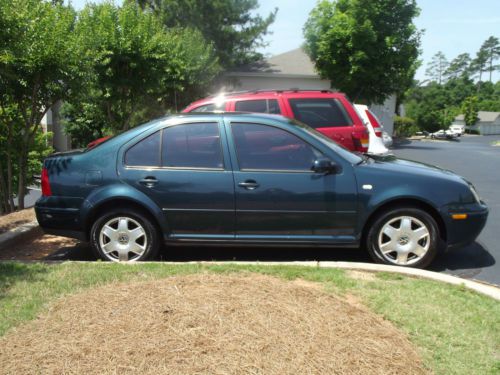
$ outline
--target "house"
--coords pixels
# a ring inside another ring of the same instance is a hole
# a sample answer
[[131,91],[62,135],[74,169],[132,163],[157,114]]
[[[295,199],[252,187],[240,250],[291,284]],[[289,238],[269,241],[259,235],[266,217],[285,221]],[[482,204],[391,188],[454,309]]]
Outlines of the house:
[[55,151],[65,151],[71,149],[71,141],[69,135],[66,134],[60,120],[60,109],[62,105],[62,101],[59,101],[49,109],[41,121],[41,127],[44,132],[52,132],[52,146]]
[[[331,82],[321,78],[315,69],[314,63],[301,47],[293,50],[271,57],[262,61],[243,66],[232,71],[225,73],[221,79],[214,85],[213,91],[218,92],[238,91],[243,90],[274,89],[282,90],[294,88],[295,89],[305,89],[324,90],[332,88]],[[373,113],[374,112],[384,125],[384,129],[391,135],[393,132],[393,117],[395,113],[396,105],[396,97],[393,95],[382,104],[369,106]]]
[[[478,111],[478,120],[476,124],[468,127],[470,130],[474,130],[478,131],[482,135],[495,135],[500,134],[500,112]],[[454,124],[461,125],[465,125],[464,115],[458,115],[454,120]]]

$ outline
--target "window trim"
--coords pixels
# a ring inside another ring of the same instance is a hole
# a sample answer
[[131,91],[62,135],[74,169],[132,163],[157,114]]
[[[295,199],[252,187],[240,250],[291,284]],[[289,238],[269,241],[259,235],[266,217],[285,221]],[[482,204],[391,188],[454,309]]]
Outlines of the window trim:
[[[144,170],[182,170],[205,171],[226,171],[226,163],[224,153],[222,138],[222,134],[219,121],[212,122],[200,121],[188,122],[170,125],[162,128],[148,135],[147,135],[128,147],[123,153],[123,158],[122,163],[125,169],[131,169],[135,170],[139,169]],[[163,163],[163,134],[164,130],[175,127],[184,125],[189,126],[196,124],[216,124],[219,135],[219,140],[220,154],[222,158],[222,167],[218,168],[196,167],[186,167],[164,166]],[[125,160],[127,152],[134,146],[150,136],[155,134],[160,132],[159,166],[133,166],[127,165]]]
[[281,130],[290,134],[298,138],[309,146],[318,153],[323,156],[325,156],[324,153],[319,150],[313,145],[307,141],[303,138],[286,129],[277,126],[259,123],[241,122],[232,122],[229,124],[231,132],[232,143],[237,164],[238,171],[243,172],[278,173],[312,174],[317,173],[311,169],[312,170],[294,170],[272,169],[262,169],[248,168],[242,169],[239,159],[237,146],[235,140],[232,124],[254,125],[264,126]]

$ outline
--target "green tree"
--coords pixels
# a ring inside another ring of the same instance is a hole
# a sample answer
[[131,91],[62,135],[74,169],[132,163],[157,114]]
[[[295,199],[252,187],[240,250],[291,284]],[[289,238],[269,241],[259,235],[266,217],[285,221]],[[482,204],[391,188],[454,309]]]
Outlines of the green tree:
[[[480,84],[482,81],[482,75],[486,70],[488,59],[488,53],[486,49],[481,48],[477,53],[475,58],[472,61],[471,65],[471,69],[473,73],[478,75],[478,80]],[[481,86],[479,83],[478,87],[478,91],[479,90]]]
[[483,50],[486,57],[486,72],[489,72],[489,82],[492,82],[492,76],[493,72],[499,68],[499,65],[495,65],[495,61],[500,58],[500,43],[499,39],[491,35],[483,44],[480,49]]
[[83,146],[91,140],[108,133],[126,130],[145,120],[165,113],[165,109],[175,105],[177,101],[185,100],[199,90],[204,90],[211,82],[220,69],[217,60],[213,53],[211,45],[206,43],[198,31],[186,29],[174,29],[166,30],[154,14],[143,11],[136,4],[129,3],[120,8],[109,2],[97,5],[93,4],[88,5],[81,11],[75,30],[75,36],[91,68],[91,78],[85,90],[75,94],[65,106],[63,112],[67,116],[66,129],[75,140],[77,145]]
[[310,14],[304,28],[306,50],[312,58],[321,77],[331,80],[333,86],[345,92],[354,100],[369,103],[379,103],[395,92],[403,92],[411,82],[415,69],[419,50],[421,33],[413,23],[413,19],[420,13],[415,0],[339,0],[335,1],[321,0]]
[[443,52],[439,51],[434,55],[429,63],[428,63],[426,71],[426,76],[430,77],[431,80],[436,82],[441,85],[444,81],[445,72],[448,70],[449,64]]
[[462,77],[468,77],[470,74],[471,56],[467,53],[462,53],[450,62],[447,68],[444,72],[444,77],[447,79],[452,79]]
[[264,18],[254,13],[259,6],[258,0],[214,0],[210,1],[204,0],[127,0],[127,2],[137,3],[144,9],[150,9],[159,17],[167,28],[176,27],[198,29],[206,40],[213,45],[221,65],[226,69],[245,64],[261,59],[262,55],[255,50],[265,45],[263,38],[268,32],[269,26],[274,22],[277,11],[276,9]]
[[[76,55],[73,34],[75,12],[70,8],[40,0],[0,0],[0,25],[5,26],[1,28],[0,47],[0,111],[4,114],[15,111],[8,116],[13,120],[4,122],[7,134],[15,134],[19,142],[15,147],[9,144],[7,150],[2,150],[10,157],[5,159],[7,164],[6,169],[13,171],[13,163],[17,163],[17,195],[20,209],[24,208],[24,198],[28,179],[29,155],[39,133],[41,120],[50,107],[59,100],[66,99],[73,88],[77,87],[81,77],[80,57]],[[7,185],[13,186],[15,177],[11,175],[9,181],[5,181]],[[7,186],[8,196],[11,190]]]
[[464,115],[465,124],[468,126],[472,126],[473,125],[477,122],[478,118],[478,98],[475,96],[471,96],[464,100],[463,104],[462,105],[462,111]]

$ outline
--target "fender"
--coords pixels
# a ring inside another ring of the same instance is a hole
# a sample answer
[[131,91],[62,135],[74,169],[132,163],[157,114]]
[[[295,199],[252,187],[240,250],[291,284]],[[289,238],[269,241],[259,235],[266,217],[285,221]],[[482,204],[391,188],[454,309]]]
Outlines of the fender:
[[157,221],[163,234],[170,233],[167,221],[161,208],[150,198],[139,190],[135,189],[128,185],[121,183],[115,183],[117,184],[107,185],[93,191],[84,201],[81,207],[80,214],[81,221],[85,223],[87,219],[93,215],[100,206],[114,200],[124,200],[132,202],[146,209]]

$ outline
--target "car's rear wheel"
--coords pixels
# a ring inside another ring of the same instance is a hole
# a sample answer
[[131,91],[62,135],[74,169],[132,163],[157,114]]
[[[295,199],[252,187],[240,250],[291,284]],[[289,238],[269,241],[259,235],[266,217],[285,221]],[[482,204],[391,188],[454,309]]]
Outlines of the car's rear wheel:
[[155,226],[148,217],[141,212],[136,210],[116,210],[100,216],[91,229],[91,244],[97,256],[106,261],[124,262],[143,261],[153,258],[157,253],[160,244],[158,232]]
[[368,251],[375,262],[406,267],[412,267],[423,268],[430,264],[438,252],[439,242],[439,229],[433,217],[423,210],[415,208],[397,208],[385,212],[378,216],[369,230],[367,237],[367,247]]

